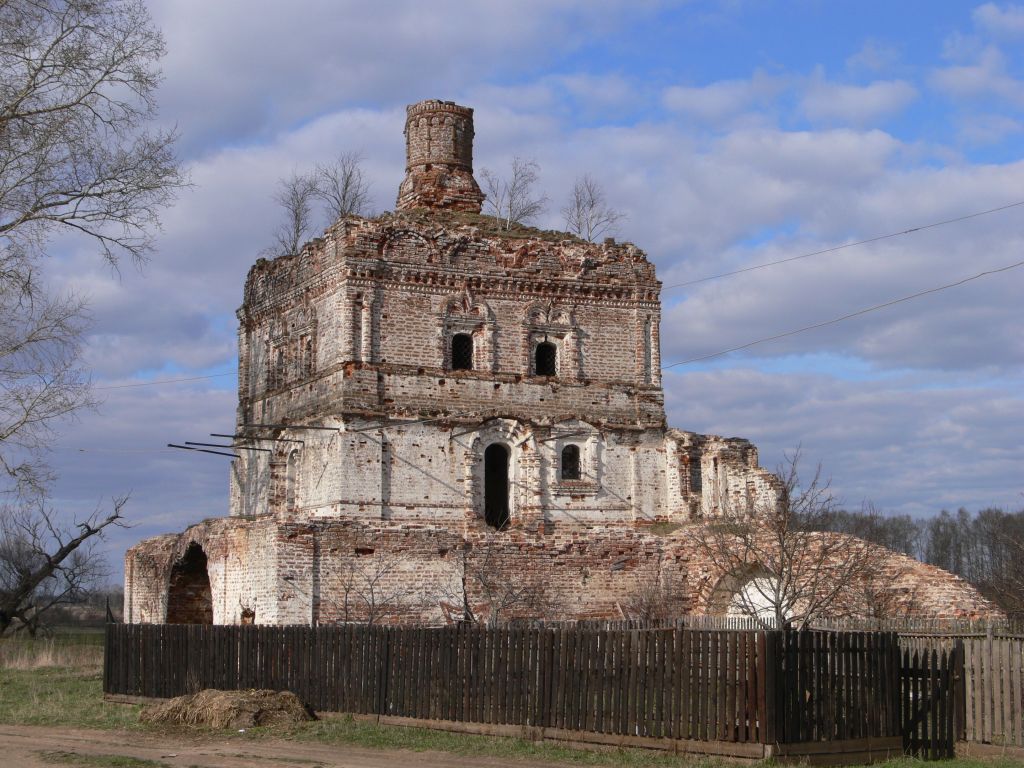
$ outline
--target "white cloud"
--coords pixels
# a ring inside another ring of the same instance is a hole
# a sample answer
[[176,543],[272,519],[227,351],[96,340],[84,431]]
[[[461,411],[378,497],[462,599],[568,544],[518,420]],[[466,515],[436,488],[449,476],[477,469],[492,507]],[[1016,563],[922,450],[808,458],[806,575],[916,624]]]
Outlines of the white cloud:
[[771,102],[785,87],[786,83],[784,79],[767,75],[761,72],[755,72],[752,78],[744,80],[725,80],[698,87],[677,85],[666,88],[662,96],[662,102],[667,109],[701,121],[718,122],[732,118],[755,107],[761,107]]
[[674,373],[666,377],[670,423],[713,433],[749,437],[759,446],[762,465],[773,468],[798,446],[802,448],[806,472],[820,461],[826,476],[831,476],[834,489],[848,508],[859,508],[862,501],[872,501],[884,511],[922,515],[963,506],[975,510],[989,506],[1018,509],[1020,487],[1007,487],[1006,480],[1024,460],[1024,449],[1008,425],[1021,423],[1024,407],[1019,381],[1012,386],[961,383],[931,376],[934,387],[922,389],[919,380],[849,381],[822,374],[791,374],[780,376],[739,367],[717,372]]
[[987,46],[977,57],[974,63],[940,68],[934,72],[931,81],[934,86],[953,98],[970,99],[993,97],[1004,100],[1017,107],[1024,106],[1024,82],[1013,77],[1007,73],[1005,55],[995,46]]
[[260,140],[318,115],[359,104],[375,107],[441,96],[451,98],[496,73],[531,72],[596,36],[611,34],[619,25],[644,16],[661,3],[617,0],[596,4],[578,0],[523,0],[513,9],[497,0],[468,3],[452,0],[425,3],[407,0],[370,4],[356,0],[300,0],[286,4],[264,3],[257,6],[238,0],[154,0],[152,11],[167,40],[169,53],[163,65],[168,80],[160,95],[163,116],[181,126],[187,152],[200,152],[212,141]]
[[898,50],[894,45],[875,39],[868,39],[857,52],[847,57],[845,64],[848,69],[855,71],[862,71],[881,72],[889,70],[899,61],[900,55]]
[[801,109],[812,121],[834,122],[857,125],[872,124],[901,111],[917,98],[917,91],[911,84],[903,80],[875,81],[865,86],[844,84],[826,81],[822,76],[816,75],[802,96]]
[[1020,120],[1003,115],[995,114],[981,114],[972,112],[961,119],[959,127],[959,133],[968,143],[976,145],[987,145],[998,144],[1010,137],[1024,132],[1024,123]]
[[1008,4],[1001,6],[994,3],[987,3],[974,9],[972,13],[972,18],[976,26],[995,36],[1003,36],[1010,37],[1024,35],[1024,6],[1013,4]]

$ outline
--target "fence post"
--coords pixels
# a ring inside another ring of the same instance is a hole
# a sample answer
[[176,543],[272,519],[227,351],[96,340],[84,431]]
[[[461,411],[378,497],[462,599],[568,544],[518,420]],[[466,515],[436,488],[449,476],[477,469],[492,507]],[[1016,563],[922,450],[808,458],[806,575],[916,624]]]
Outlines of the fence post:
[[764,673],[765,709],[763,713],[765,727],[762,742],[766,744],[775,744],[779,742],[781,734],[780,728],[782,712],[779,706],[780,698],[780,670],[781,654],[779,631],[762,630],[760,634],[764,642]]
[[965,648],[963,639],[959,638],[954,642],[953,653],[954,658],[952,666],[951,683],[953,690],[953,701],[954,713],[953,740],[966,740],[966,692],[965,655]]

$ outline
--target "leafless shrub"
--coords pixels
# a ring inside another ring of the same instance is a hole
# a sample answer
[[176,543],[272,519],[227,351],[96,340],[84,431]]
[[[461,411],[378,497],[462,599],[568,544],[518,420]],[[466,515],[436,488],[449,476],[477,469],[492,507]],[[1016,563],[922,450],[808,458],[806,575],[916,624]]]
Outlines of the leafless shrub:
[[404,560],[399,554],[376,551],[347,559],[342,568],[340,609],[343,622],[363,622],[368,625],[374,625],[398,616],[412,604],[420,604],[417,596],[420,592],[418,585],[401,573]]
[[664,566],[660,555],[656,561],[643,567],[639,572],[634,590],[630,593],[623,604],[623,608],[629,619],[645,622],[649,622],[674,618],[683,615],[686,610],[685,586],[681,577]]
[[315,177],[316,195],[325,205],[328,218],[332,222],[344,216],[363,214],[369,203],[369,182],[365,179],[362,169],[362,155],[356,152],[346,152],[338,155],[332,163],[317,166]]
[[274,198],[281,208],[282,219],[275,233],[273,245],[268,249],[267,253],[270,257],[297,254],[303,245],[312,234],[315,226],[314,206],[319,194],[316,177],[312,174],[303,174],[293,171],[290,176],[280,180]]
[[568,204],[562,209],[567,231],[592,242],[605,234],[613,235],[617,224],[626,216],[611,208],[607,203],[602,186],[588,173],[576,179]]
[[515,224],[524,224],[534,219],[543,212],[547,202],[547,197],[536,192],[534,188],[539,179],[540,166],[536,161],[515,157],[512,162],[511,177],[507,178],[500,177],[486,168],[482,170],[481,175],[485,183],[486,201],[489,210],[500,222],[503,229],[508,230]]
[[442,588],[440,599],[443,609],[452,619],[491,626],[499,626],[513,620],[545,618],[551,611],[551,600],[544,583],[530,576],[519,553],[506,551],[494,535],[488,534],[477,543],[465,542],[460,552],[461,557],[454,581]]
[[696,530],[695,543],[698,552],[720,577],[713,601],[720,603],[712,608],[722,610],[728,605],[743,614],[757,619],[766,627],[789,625],[804,627],[819,617],[848,615],[850,607],[849,585],[867,583],[878,576],[887,557],[885,551],[853,536],[821,532],[820,520],[833,512],[836,503],[827,480],[822,479],[820,465],[809,482],[802,482],[798,472],[800,453],[798,449],[775,474],[779,491],[777,504],[757,506],[752,513],[727,507],[719,517],[710,519]]

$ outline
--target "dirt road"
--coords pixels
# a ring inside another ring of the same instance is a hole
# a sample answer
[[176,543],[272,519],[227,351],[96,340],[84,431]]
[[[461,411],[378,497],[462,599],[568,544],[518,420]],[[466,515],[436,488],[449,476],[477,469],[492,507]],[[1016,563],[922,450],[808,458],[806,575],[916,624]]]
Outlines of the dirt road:
[[[467,757],[443,753],[369,749],[344,745],[321,745],[281,740],[265,740],[253,741],[205,736],[161,737],[131,732],[69,729],[0,725],[0,764],[9,768],[52,768],[56,765],[75,765],[102,766],[104,757],[118,756],[153,761],[156,765],[174,768],[318,768],[435,768],[549,768],[552,764],[483,757]],[[72,755],[81,755],[94,761],[77,763]]]

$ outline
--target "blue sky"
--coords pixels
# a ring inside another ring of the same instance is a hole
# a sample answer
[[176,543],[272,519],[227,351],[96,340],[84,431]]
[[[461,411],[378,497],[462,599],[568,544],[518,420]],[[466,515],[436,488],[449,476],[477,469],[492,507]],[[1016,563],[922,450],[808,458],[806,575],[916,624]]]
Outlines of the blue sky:
[[[233,372],[235,365],[235,314],[247,269],[271,239],[277,213],[271,198],[277,178],[347,151],[362,152],[376,211],[391,210],[404,167],[402,130],[405,105],[426,98],[452,99],[476,109],[476,167],[502,172],[516,155],[536,159],[550,204],[538,225],[561,228],[560,208],[576,176],[591,173],[626,217],[618,234],[647,250],[666,286],[1024,200],[1024,6],[1010,3],[825,1],[590,2],[578,0],[247,3],[153,0],[149,6],[168,43],[159,120],[180,129],[180,152],[195,184],[166,215],[158,249],[145,269],[111,274],[87,243],[57,240],[49,263],[53,284],[88,296],[94,321],[84,353],[105,403],[64,428],[53,459],[61,476],[55,501],[73,515],[129,490],[132,529],[114,533],[105,545],[115,566],[132,541],[227,512],[227,459],[168,451],[164,445],[231,429],[235,386],[231,376],[173,384],[123,387],[148,380]],[[807,461],[819,461],[849,508],[870,500],[881,510],[922,515],[943,509],[1024,506],[1022,268],[858,318],[705,362],[673,368],[666,376],[666,400],[673,427],[753,439],[770,468],[799,443]],[[663,362],[705,355],[1000,267],[1024,259],[1024,206],[963,222],[663,293]]]

